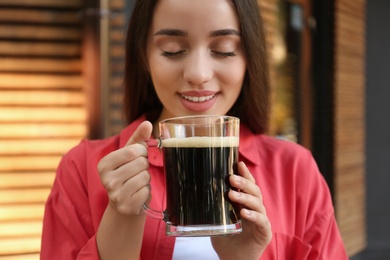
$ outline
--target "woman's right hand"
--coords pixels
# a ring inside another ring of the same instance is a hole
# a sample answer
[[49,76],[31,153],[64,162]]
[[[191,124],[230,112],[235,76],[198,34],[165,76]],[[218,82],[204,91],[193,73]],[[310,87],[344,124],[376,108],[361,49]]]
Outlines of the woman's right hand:
[[110,153],[100,160],[97,167],[100,176],[101,182],[106,190],[109,198],[109,202],[104,213],[97,232],[96,241],[99,253],[100,259],[104,260],[109,259],[139,259],[142,245],[144,226],[146,219],[146,214],[141,213],[143,204],[150,198],[150,176],[148,170],[147,148],[143,145],[136,143],[142,140],[149,139],[152,131],[152,124],[148,121],[141,123],[124,147]]
[[123,215],[130,216],[139,215],[142,210],[142,206],[146,201],[150,199],[150,176],[148,170],[147,148],[137,142],[150,138],[153,126],[149,121],[142,122],[124,147],[110,153],[100,160],[97,167],[100,176],[101,182],[106,190],[109,198],[109,207],[113,208],[119,213]]

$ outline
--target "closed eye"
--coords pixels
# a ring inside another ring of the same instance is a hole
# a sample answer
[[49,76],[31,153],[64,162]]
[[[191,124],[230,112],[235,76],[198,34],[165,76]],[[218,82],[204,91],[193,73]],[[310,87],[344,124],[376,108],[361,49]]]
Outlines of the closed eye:
[[163,56],[166,57],[176,57],[186,52],[184,51],[186,50],[181,50],[183,51],[172,52],[164,51],[160,54]]
[[234,52],[223,52],[213,51],[214,54],[218,56],[225,57],[232,57],[236,56],[236,53]]

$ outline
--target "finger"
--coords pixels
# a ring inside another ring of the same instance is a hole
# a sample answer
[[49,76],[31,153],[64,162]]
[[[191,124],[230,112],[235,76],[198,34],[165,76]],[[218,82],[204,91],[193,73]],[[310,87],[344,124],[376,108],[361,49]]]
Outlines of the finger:
[[145,187],[149,187],[151,177],[148,171],[146,170],[144,170],[139,173],[125,182],[122,186],[122,189],[126,191],[126,193],[132,196],[140,190]]
[[237,166],[238,174],[246,179],[247,179],[253,182],[253,183],[257,183],[256,182],[253,176],[250,172],[245,163],[243,162],[239,162]]
[[153,127],[152,125],[149,121],[145,121],[141,123],[131,137],[130,137],[125,146],[127,146],[131,144],[135,144],[140,141],[147,139],[149,139],[151,135]]
[[101,174],[101,180],[103,185],[107,191],[111,191],[116,189],[127,181],[141,172],[147,170],[149,166],[148,158],[140,156],[136,159],[131,161],[120,167],[115,170],[109,172],[109,174],[104,174],[106,173]]
[[263,199],[262,196],[261,191],[258,185],[256,185],[255,180],[249,170],[243,162],[240,162],[237,166],[237,170],[239,175],[230,175],[229,180],[231,186],[237,190],[229,190],[229,198],[233,201],[242,205],[247,208],[255,210],[261,212],[265,212],[265,209],[262,203]]
[[135,176],[141,172],[145,170],[148,170],[149,166],[149,162],[147,158],[148,157],[141,156],[131,161],[126,163],[126,164],[116,170],[113,174],[113,175],[115,179],[115,176],[119,178],[122,177],[124,181],[123,182]]
[[252,195],[238,191],[230,190],[228,194],[229,199],[233,202],[237,203],[243,206],[243,208],[253,210],[257,212],[265,214],[266,213],[265,208],[260,197],[256,197]]
[[116,207],[118,211],[122,213],[122,214],[139,213],[143,203],[150,197],[150,174],[145,170],[136,175],[132,178],[128,180],[122,185],[120,189],[117,189],[110,194],[110,199]]
[[265,213],[261,213],[254,211],[246,209],[242,209],[240,212],[241,217],[253,223],[257,226],[264,237],[265,237],[269,242],[272,236],[271,228],[271,224],[269,220],[267,215]]
[[150,192],[149,186],[145,186],[139,190],[131,196],[129,196],[125,202],[121,203],[113,203],[118,212],[124,215],[137,215],[142,211],[142,207],[145,202],[146,201],[151,197]]
[[112,152],[104,157],[98,164],[98,172],[101,173],[115,169],[121,166],[130,161],[135,159],[140,156],[147,157],[147,149],[142,145],[137,143],[138,141],[143,140],[150,138],[151,133],[153,128],[151,123],[147,121],[143,121],[138,127],[131,137],[129,139],[125,146],[125,147]]
[[234,188],[242,192],[253,195],[253,196],[261,198],[261,192],[259,186],[257,185],[252,181],[241,176],[235,175],[230,175],[229,178],[230,185]]
[[123,165],[140,157],[147,157],[147,151],[146,147],[140,144],[135,144],[133,145],[129,145],[117,150],[110,153],[100,160],[97,167],[98,168],[98,172],[101,173],[113,170],[118,168]]

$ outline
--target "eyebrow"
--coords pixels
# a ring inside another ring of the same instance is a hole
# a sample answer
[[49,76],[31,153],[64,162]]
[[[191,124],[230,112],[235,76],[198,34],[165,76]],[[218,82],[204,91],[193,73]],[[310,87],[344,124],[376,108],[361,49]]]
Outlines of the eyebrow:
[[220,29],[222,30],[218,30],[210,32],[210,37],[214,37],[225,36],[232,35],[241,36],[241,34],[238,30],[234,29]]
[[154,33],[154,36],[162,35],[171,36],[177,36],[184,37],[188,36],[188,33],[185,31],[178,29],[173,29],[167,28],[165,29],[161,29]]
[[[188,33],[186,31],[178,29],[165,28],[165,29],[158,30],[158,31],[154,33],[154,36],[164,35],[168,36],[187,37],[188,35]],[[232,35],[241,36],[241,34],[238,30],[234,29],[222,29],[220,30],[216,30],[209,33],[210,37],[215,37]]]

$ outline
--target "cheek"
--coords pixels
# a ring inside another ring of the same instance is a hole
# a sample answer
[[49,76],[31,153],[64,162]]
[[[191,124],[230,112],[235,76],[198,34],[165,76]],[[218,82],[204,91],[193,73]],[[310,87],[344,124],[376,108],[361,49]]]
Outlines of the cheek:
[[240,91],[245,77],[246,70],[246,66],[245,62],[237,62],[233,63],[228,65],[230,66],[226,66],[222,71],[221,69],[221,74],[226,85],[233,89],[238,89],[236,90]]
[[157,88],[161,88],[161,85],[165,85],[169,83],[169,74],[165,66],[161,66],[156,65],[158,66],[150,67],[150,72],[153,83]]
[[172,84],[172,80],[174,82],[177,77],[179,72],[179,68],[173,64],[165,60],[167,59],[163,57],[159,56],[151,57],[149,60],[149,64],[150,72],[152,79],[155,84]]
[[155,76],[153,75],[157,75],[161,74],[161,70],[163,70],[162,66],[159,65],[160,62],[158,57],[153,53],[151,53],[150,58],[149,56],[148,63],[150,72],[152,75],[153,78]]

